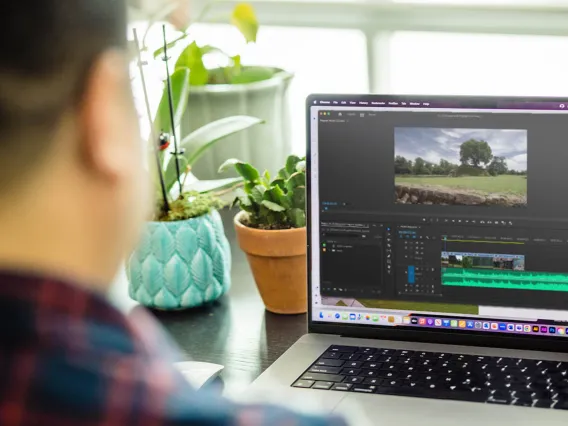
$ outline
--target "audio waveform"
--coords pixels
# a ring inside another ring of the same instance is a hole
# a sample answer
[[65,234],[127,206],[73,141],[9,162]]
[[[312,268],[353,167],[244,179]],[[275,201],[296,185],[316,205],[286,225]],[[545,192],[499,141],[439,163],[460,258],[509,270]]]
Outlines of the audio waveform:
[[506,271],[460,269],[444,268],[442,271],[442,284],[449,286],[513,289],[528,290],[551,291],[557,291],[568,292],[568,274],[519,271]]

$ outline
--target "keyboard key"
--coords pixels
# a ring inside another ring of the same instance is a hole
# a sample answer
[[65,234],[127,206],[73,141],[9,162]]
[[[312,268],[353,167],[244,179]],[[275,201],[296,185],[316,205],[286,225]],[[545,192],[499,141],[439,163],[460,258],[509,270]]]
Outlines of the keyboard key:
[[400,373],[396,372],[380,371],[378,375],[378,377],[385,379],[393,379],[398,377]]
[[366,348],[358,348],[360,349],[356,352],[367,355],[372,355],[377,352],[377,350],[376,348],[372,348],[368,347]]
[[362,358],[360,354],[352,353],[342,353],[340,357],[341,360],[352,361],[357,361]]
[[528,401],[530,400],[531,401],[533,400],[532,393],[533,392],[527,391],[515,391],[512,395],[514,398]]
[[513,401],[512,405],[519,406],[528,407],[532,407],[533,403],[532,400],[525,400],[517,399]]
[[338,391],[349,391],[353,385],[348,383],[337,383],[339,384],[335,384],[331,389],[331,390]]
[[358,384],[363,383],[364,379],[364,377],[348,377],[345,379],[345,383]]
[[533,392],[532,397],[533,399],[544,400],[552,400],[555,393],[553,393],[549,391],[535,391],[537,392]]
[[322,358],[327,359],[340,359],[341,354],[337,352],[327,352],[322,355]]
[[373,362],[377,361],[380,357],[380,355],[376,354],[372,355],[362,355],[364,356],[357,355],[361,357],[357,359],[359,359],[365,362]]
[[383,364],[383,367],[382,365],[381,370],[386,371],[398,371],[401,367],[400,365],[396,364]]
[[356,376],[360,374],[362,370],[358,369],[350,369],[344,368],[346,369],[341,370],[341,374],[348,376]]
[[557,401],[556,404],[551,408],[563,410],[568,410],[568,400]]
[[318,381],[312,386],[312,389],[328,390],[329,389],[335,384],[334,382]]
[[538,400],[534,403],[533,407],[542,408],[551,408],[553,402],[548,400]]
[[364,363],[360,361],[357,361],[353,362],[346,362],[344,366],[344,368],[360,368],[362,367]]
[[374,362],[367,362],[363,364],[363,368],[368,369],[379,369],[382,367],[382,363]]
[[363,370],[361,374],[362,376],[369,377],[377,377],[379,373],[379,371],[377,370]]
[[358,348],[354,347],[346,346],[333,345],[327,350],[330,352],[352,353],[356,352]]
[[339,375],[323,374],[319,373],[309,373],[309,372],[304,374],[301,378],[301,380],[322,381],[341,382],[344,380],[345,376]]
[[510,393],[502,391],[494,391],[490,396],[487,402],[491,403],[502,404],[510,404],[511,402],[511,397]]
[[338,359],[321,359],[316,362],[317,367],[318,366],[338,367],[342,367],[345,363],[346,362]]
[[334,367],[316,366],[312,366],[309,370],[309,372],[315,373],[330,374],[338,374],[342,369],[339,367]]
[[311,388],[314,383],[316,382],[309,380],[304,380],[300,379],[293,384],[293,387],[300,388]]
[[382,381],[382,386],[393,387],[400,387],[402,383],[402,381],[394,379],[386,379]]
[[374,385],[380,385],[382,381],[382,379],[378,378],[368,378],[363,381],[363,384]]
[[352,389],[353,392],[366,393],[374,393],[378,388],[377,386],[373,385],[355,385]]

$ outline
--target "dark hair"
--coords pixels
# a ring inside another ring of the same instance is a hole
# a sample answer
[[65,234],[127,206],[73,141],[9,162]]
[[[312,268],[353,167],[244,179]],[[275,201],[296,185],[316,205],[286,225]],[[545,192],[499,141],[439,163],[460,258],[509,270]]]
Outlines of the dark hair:
[[5,187],[4,183],[17,179],[16,173],[24,172],[21,167],[29,167],[49,149],[50,136],[65,111],[81,100],[90,70],[97,58],[106,50],[117,47],[126,47],[126,8],[124,0],[8,0],[0,4],[0,177],[1,187]]

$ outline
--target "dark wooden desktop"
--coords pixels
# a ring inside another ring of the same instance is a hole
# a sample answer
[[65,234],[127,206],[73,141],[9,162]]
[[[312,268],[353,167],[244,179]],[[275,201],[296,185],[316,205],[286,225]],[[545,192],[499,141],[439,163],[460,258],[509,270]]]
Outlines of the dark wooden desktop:
[[173,337],[187,358],[193,360],[220,364],[226,366],[222,377],[227,386],[240,387],[249,384],[267,368],[297,340],[307,332],[307,315],[286,316],[273,314],[266,311],[260,297],[245,256],[239,248],[236,240],[232,221],[236,211],[224,210],[222,214],[227,236],[231,244],[233,257],[232,278],[232,288],[229,294],[213,305],[203,308],[178,312],[154,312],[155,316]]

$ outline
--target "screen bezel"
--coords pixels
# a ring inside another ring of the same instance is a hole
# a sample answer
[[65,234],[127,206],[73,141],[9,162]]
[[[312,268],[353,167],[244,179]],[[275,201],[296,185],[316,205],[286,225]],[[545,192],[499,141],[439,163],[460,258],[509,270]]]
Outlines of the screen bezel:
[[418,329],[410,327],[349,324],[340,324],[332,322],[313,321],[312,288],[312,246],[311,242],[312,214],[311,150],[311,107],[315,106],[314,101],[352,101],[421,102],[464,102],[473,109],[481,107],[489,108],[493,105],[497,110],[497,102],[523,103],[554,102],[562,103],[567,102],[567,98],[543,97],[452,96],[400,95],[386,95],[312,94],[306,98],[306,137],[307,197],[307,225],[308,333],[332,334],[348,337],[446,344],[491,347],[559,352],[568,352],[568,337],[553,336],[538,336],[526,335],[514,336],[505,334],[443,329],[438,330],[426,329]]

